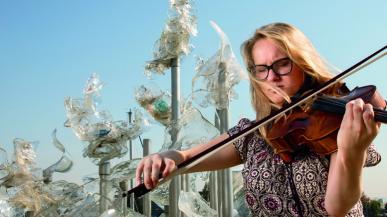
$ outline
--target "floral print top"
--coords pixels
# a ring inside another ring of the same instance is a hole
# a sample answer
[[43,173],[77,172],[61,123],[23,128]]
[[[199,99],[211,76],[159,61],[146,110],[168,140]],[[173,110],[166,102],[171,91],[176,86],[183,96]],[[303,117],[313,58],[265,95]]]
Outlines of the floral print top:
[[[329,157],[321,156],[310,152],[297,155],[291,165],[290,170],[278,155],[274,153],[271,147],[266,143],[264,139],[257,134],[253,133],[234,142],[234,145],[241,158],[244,163],[242,173],[245,191],[245,200],[250,210],[252,216],[299,216],[298,210],[292,192],[290,177],[293,179],[293,182],[302,206],[302,216],[328,216],[324,206],[324,200],[327,183],[329,163]],[[366,162],[366,166],[373,166],[379,163],[381,159],[380,155],[376,151],[374,145],[370,145]],[[241,130],[251,125],[251,121],[247,119],[240,119],[238,125],[228,130],[228,134],[231,136],[237,133]],[[363,216],[363,209],[360,200],[350,211],[346,216]]]

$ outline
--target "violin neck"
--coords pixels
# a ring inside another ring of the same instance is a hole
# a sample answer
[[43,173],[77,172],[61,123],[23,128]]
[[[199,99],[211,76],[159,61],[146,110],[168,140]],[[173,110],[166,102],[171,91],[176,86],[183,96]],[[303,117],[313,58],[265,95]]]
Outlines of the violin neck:
[[[340,99],[332,97],[326,96],[320,96],[313,102],[312,109],[336,114],[340,115],[344,115],[345,111],[345,108],[347,101]],[[387,111],[381,109],[375,108],[373,108],[375,116],[374,115],[374,120],[378,122],[387,123]]]

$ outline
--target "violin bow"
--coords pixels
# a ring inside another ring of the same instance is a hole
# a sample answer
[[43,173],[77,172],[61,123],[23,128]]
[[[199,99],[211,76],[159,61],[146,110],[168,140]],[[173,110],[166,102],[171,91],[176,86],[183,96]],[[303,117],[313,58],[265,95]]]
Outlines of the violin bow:
[[[212,155],[216,153],[223,148],[228,144],[231,144],[240,138],[249,134],[255,131],[260,127],[266,124],[279,117],[283,114],[302,104],[313,97],[334,85],[335,84],[340,81],[379,59],[386,55],[387,52],[382,52],[387,49],[387,44],[381,48],[344,71],[335,76],[326,82],[313,89],[313,90],[307,93],[303,96],[288,104],[280,109],[265,117],[258,121],[252,121],[250,126],[242,130],[234,135],[227,138],[186,160],[177,165],[177,169],[173,171],[170,175],[164,178],[160,177],[158,186],[168,181],[176,175],[183,173],[204,160]],[[137,198],[151,191],[157,187],[151,189],[147,189],[143,183],[122,194],[123,198],[134,193]]]

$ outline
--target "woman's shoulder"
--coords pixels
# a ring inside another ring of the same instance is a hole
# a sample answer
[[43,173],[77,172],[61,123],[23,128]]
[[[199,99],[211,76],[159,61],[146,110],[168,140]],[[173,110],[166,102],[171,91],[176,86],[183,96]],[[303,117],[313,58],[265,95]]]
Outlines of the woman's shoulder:
[[227,132],[229,135],[230,136],[234,136],[234,135],[239,133],[241,131],[251,126],[252,125],[252,121],[250,119],[246,118],[242,118],[238,121],[237,125],[236,125],[228,130]]
[[[266,146],[266,144],[263,138],[259,135],[258,131],[249,134],[245,136],[239,138],[233,143],[236,149],[240,155],[242,160],[244,161],[252,154],[254,154],[251,152],[256,152],[260,150],[264,147]],[[255,123],[254,122],[247,118],[241,118],[236,125],[228,130],[227,132],[230,136],[234,136],[239,133],[243,130],[251,126]]]

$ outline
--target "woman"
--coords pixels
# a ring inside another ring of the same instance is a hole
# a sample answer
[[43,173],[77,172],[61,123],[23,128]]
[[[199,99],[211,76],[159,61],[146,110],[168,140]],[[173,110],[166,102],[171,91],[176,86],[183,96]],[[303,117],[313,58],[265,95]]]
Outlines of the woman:
[[[380,160],[380,156],[371,144],[378,132],[380,125],[373,120],[374,113],[370,104],[365,104],[360,98],[347,103],[346,110],[337,137],[338,150],[328,156],[320,156],[310,151],[301,152],[296,155],[292,163],[286,164],[273,150],[266,138],[267,133],[271,131],[269,126],[262,127],[259,131],[238,140],[187,171],[192,172],[223,169],[244,163],[242,172],[246,194],[246,201],[253,216],[362,216],[362,206],[360,200],[362,189],[362,173],[363,167],[377,164]],[[282,107],[285,103],[309,90],[314,83],[322,83],[333,77],[320,57],[304,34],[296,28],[288,24],[280,23],[275,23],[264,26],[257,30],[253,36],[242,44],[242,51],[245,63],[250,73],[250,80],[252,104],[256,112],[257,120],[269,115],[272,110]],[[237,125],[224,134],[209,142],[184,151],[169,151],[148,156],[143,159],[138,166],[136,173],[136,182],[141,183],[141,174],[147,188],[154,188],[157,184],[160,172],[165,177],[175,169],[176,165],[209,147],[240,131],[251,124],[249,120],[242,118]],[[330,94],[341,94],[343,88],[342,84],[337,84]]]

